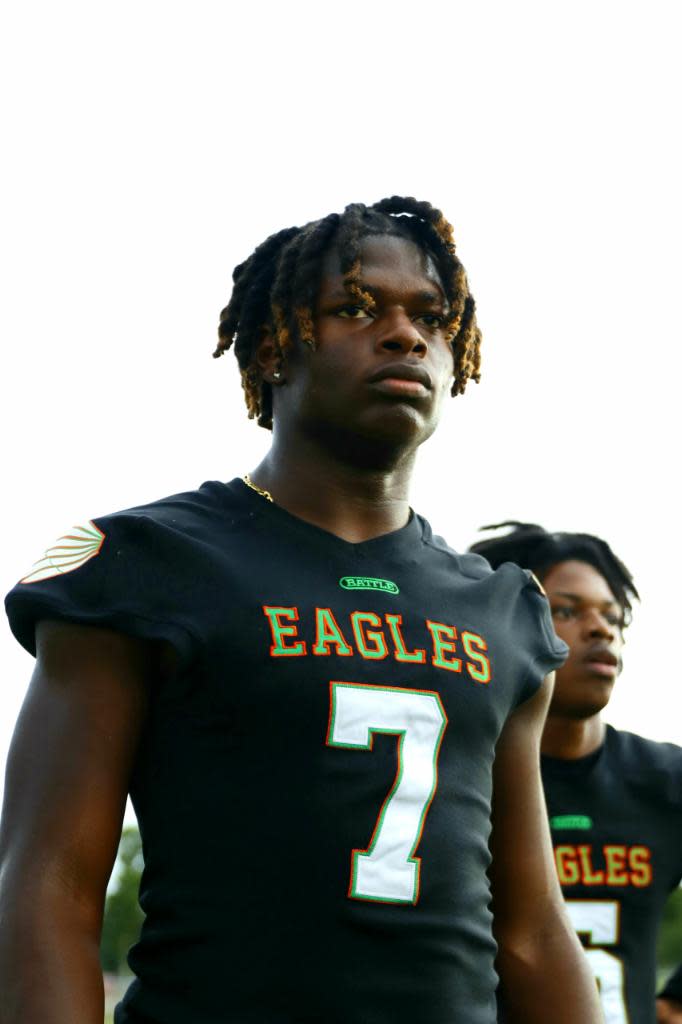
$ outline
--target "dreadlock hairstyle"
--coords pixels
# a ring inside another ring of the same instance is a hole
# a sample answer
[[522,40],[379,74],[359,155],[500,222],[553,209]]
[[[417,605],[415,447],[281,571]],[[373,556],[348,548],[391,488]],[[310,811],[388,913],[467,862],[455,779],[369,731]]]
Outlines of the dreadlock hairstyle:
[[259,425],[272,429],[272,386],[264,379],[257,361],[257,348],[266,331],[271,333],[280,358],[291,346],[295,337],[315,349],[314,309],[320,283],[324,255],[335,244],[339,252],[345,288],[353,301],[370,309],[375,305],[372,297],[362,286],[361,240],[370,235],[396,235],[413,241],[433,259],[441,278],[448,304],[448,317],[445,326],[454,357],[454,378],[451,395],[463,394],[468,380],[480,381],[480,331],[476,322],[474,298],[469,291],[465,270],[455,254],[452,227],[438,209],[416,199],[394,196],[371,205],[349,204],[341,215],[334,213],[300,227],[287,228],[268,237],[245,261],[234,268],[232,296],[220,316],[218,345],[213,355],[218,358],[233,345],[240,370],[249,418],[256,418]]
[[631,620],[632,600],[639,597],[631,573],[614,553],[606,541],[593,535],[582,533],[550,533],[538,525],[513,521],[506,521],[502,523],[481,527],[483,531],[509,528],[508,532],[502,535],[484,539],[472,545],[469,550],[483,556],[494,569],[504,562],[513,562],[526,569],[530,569],[541,581],[552,567],[561,562],[574,559],[588,563],[602,575],[623,611],[624,625],[628,625]]

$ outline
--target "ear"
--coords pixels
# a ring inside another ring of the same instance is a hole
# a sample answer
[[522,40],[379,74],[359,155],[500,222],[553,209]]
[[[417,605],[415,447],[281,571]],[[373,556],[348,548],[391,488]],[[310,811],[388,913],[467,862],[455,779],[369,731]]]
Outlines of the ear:
[[259,343],[256,350],[256,361],[260,369],[264,381],[273,386],[283,383],[282,372],[283,357],[280,348],[269,329],[264,329]]

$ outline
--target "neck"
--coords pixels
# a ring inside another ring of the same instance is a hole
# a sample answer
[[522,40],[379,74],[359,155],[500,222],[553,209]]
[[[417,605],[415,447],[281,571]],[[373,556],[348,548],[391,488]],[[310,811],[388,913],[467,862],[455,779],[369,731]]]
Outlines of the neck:
[[605,733],[605,725],[599,714],[585,719],[568,718],[549,712],[541,740],[541,750],[542,754],[561,759],[572,760],[586,756],[598,749],[604,741]]
[[276,503],[294,515],[353,543],[361,542],[401,528],[409,519],[409,484],[414,462],[414,451],[397,459],[374,460],[374,464],[362,466],[343,460],[303,436],[285,441],[276,433],[270,451],[254,471],[249,474],[253,483],[269,492]]

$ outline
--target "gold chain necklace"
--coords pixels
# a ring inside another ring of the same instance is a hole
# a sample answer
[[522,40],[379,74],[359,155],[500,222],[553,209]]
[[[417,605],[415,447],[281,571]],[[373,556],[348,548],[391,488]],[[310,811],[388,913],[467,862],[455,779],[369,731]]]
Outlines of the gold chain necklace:
[[242,478],[246,485],[258,494],[270,502],[275,503],[270,492],[255,485],[251,480],[248,474],[245,474]]

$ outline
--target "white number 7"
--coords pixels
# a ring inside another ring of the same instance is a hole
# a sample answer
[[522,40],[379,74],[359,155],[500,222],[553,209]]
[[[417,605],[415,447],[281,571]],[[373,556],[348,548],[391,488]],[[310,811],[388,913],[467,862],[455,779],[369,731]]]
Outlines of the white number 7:
[[371,750],[375,732],[398,736],[398,769],[394,783],[380,810],[374,831],[367,850],[352,850],[349,897],[383,902],[416,903],[419,895],[420,861],[415,852],[419,844],[425,819],[437,786],[437,759],[447,720],[438,693],[342,682],[332,682],[328,745]]

